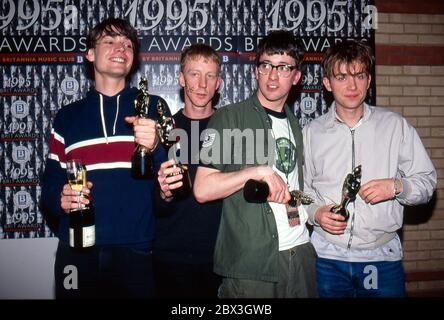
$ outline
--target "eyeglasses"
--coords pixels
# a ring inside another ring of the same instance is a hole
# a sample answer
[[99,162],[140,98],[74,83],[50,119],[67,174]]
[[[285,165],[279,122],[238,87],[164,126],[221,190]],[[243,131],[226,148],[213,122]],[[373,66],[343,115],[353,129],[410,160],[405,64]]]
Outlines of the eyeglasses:
[[106,48],[113,48],[117,46],[117,48],[122,48],[126,50],[132,51],[133,50],[133,46],[131,42],[122,42],[111,40],[103,40],[105,41],[97,42],[96,45],[101,45]]
[[278,70],[277,71],[278,76],[286,78],[289,77],[292,71],[298,67],[291,65],[288,64],[274,65],[268,62],[259,62],[257,66],[258,70],[258,72],[262,75],[267,75],[274,69]]

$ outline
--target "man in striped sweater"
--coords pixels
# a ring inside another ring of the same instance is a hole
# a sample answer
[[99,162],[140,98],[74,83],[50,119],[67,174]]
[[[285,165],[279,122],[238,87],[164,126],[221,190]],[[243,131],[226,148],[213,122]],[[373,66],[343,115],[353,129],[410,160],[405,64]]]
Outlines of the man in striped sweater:
[[[42,206],[46,213],[58,218],[59,224],[56,233],[60,240],[57,251],[55,267],[56,298],[113,297],[138,298],[151,297],[153,289],[151,247],[154,232],[153,191],[155,179],[134,179],[131,175],[131,159],[136,143],[153,151],[155,171],[162,161],[166,160],[166,154],[158,140],[153,119],[157,118],[156,103],[160,97],[150,96],[149,119],[135,118],[134,102],[139,90],[127,86],[125,80],[134,68],[134,60],[138,52],[138,42],[136,30],[125,20],[110,18],[97,25],[88,35],[86,58],[93,68],[95,86],[84,99],[63,107],[58,113],[53,124],[50,140],[50,150],[43,179]],[[83,198],[67,184],[66,171],[66,160],[80,159],[88,170],[88,182],[81,192],[91,195],[95,210],[95,224],[96,246],[87,252],[75,252],[69,246],[69,212],[81,203],[85,204],[89,201]],[[76,275],[70,272],[74,266]]]

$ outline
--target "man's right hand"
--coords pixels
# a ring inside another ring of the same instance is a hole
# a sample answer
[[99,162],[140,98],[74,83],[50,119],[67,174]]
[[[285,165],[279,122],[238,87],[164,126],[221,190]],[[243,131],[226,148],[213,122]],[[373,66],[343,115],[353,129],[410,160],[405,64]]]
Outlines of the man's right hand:
[[288,186],[280,176],[271,167],[267,166],[257,166],[259,176],[261,176],[261,180],[267,183],[269,188],[269,195],[266,201],[286,204],[291,198]]
[[346,227],[347,223],[342,215],[331,212],[330,209],[336,205],[331,204],[318,208],[315,214],[315,221],[320,225],[322,229],[332,234],[343,234]]
[[93,183],[88,181],[86,187],[83,187],[81,192],[79,191],[73,190],[69,184],[64,184],[61,194],[61,207],[65,213],[69,213],[73,209],[78,209],[80,205],[84,205],[89,204],[90,201],[85,197],[81,196],[81,193],[88,195],[90,194]]
[[179,188],[183,185],[182,178],[183,180],[183,174],[176,174],[181,171],[180,167],[172,167],[176,162],[172,159],[162,163],[158,172],[158,182],[161,190],[160,193],[162,199],[167,201],[171,201],[173,196],[171,190]]

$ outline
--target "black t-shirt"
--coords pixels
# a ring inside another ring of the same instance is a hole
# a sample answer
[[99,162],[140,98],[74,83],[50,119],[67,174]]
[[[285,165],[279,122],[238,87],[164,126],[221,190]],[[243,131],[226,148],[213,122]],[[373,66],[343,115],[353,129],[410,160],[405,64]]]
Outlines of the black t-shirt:
[[[211,263],[213,259],[213,253],[220,221],[222,206],[222,200],[201,204],[197,202],[193,194],[191,192],[187,197],[180,199],[175,199],[170,203],[163,202],[157,206],[156,211],[157,220],[154,244],[154,252],[157,258],[162,260],[189,263]],[[200,134],[206,128],[210,118],[196,120],[188,119],[180,109],[173,117],[177,128],[184,129],[188,135],[188,159],[191,182],[194,183],[195,176],[198,165],[198,158],[196,154],[192,154],[191,140],[193,139],[195,144],[199,143],[199,151],[201,147]],[[194,131],[191,132],[193,122]],[[180,147],[184,147],[183,141]]]

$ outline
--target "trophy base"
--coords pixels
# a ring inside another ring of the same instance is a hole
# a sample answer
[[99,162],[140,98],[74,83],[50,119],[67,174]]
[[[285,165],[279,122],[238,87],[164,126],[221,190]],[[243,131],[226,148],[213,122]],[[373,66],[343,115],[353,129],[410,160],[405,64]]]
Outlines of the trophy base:
[[138,179],[150,179],[154,177],[153,161],[152,156],[151,154],[147,153],[139,152],[141,153],[137,153],[133,154],[131,161],[132,163],[131,174],[133,178]]
[[331,209],[330,211],[336,214],[338,214],[344,217],[345,220],[343,221],[347,221],[349,218],[349,213],[345,208],[345,207],[340,206],[336,206],[332,208]]
[[182,180],[183,184],[180,188],[176,189],[172,189],[171,192],[172,193],[174,198],[177,199],[183,199],[188,197],[192,192],[192,186],[190,177],[188,167],[181,164],[178,164],[174,166],[178,166],[182,169],[181,170],[180,174],[184,175]]

